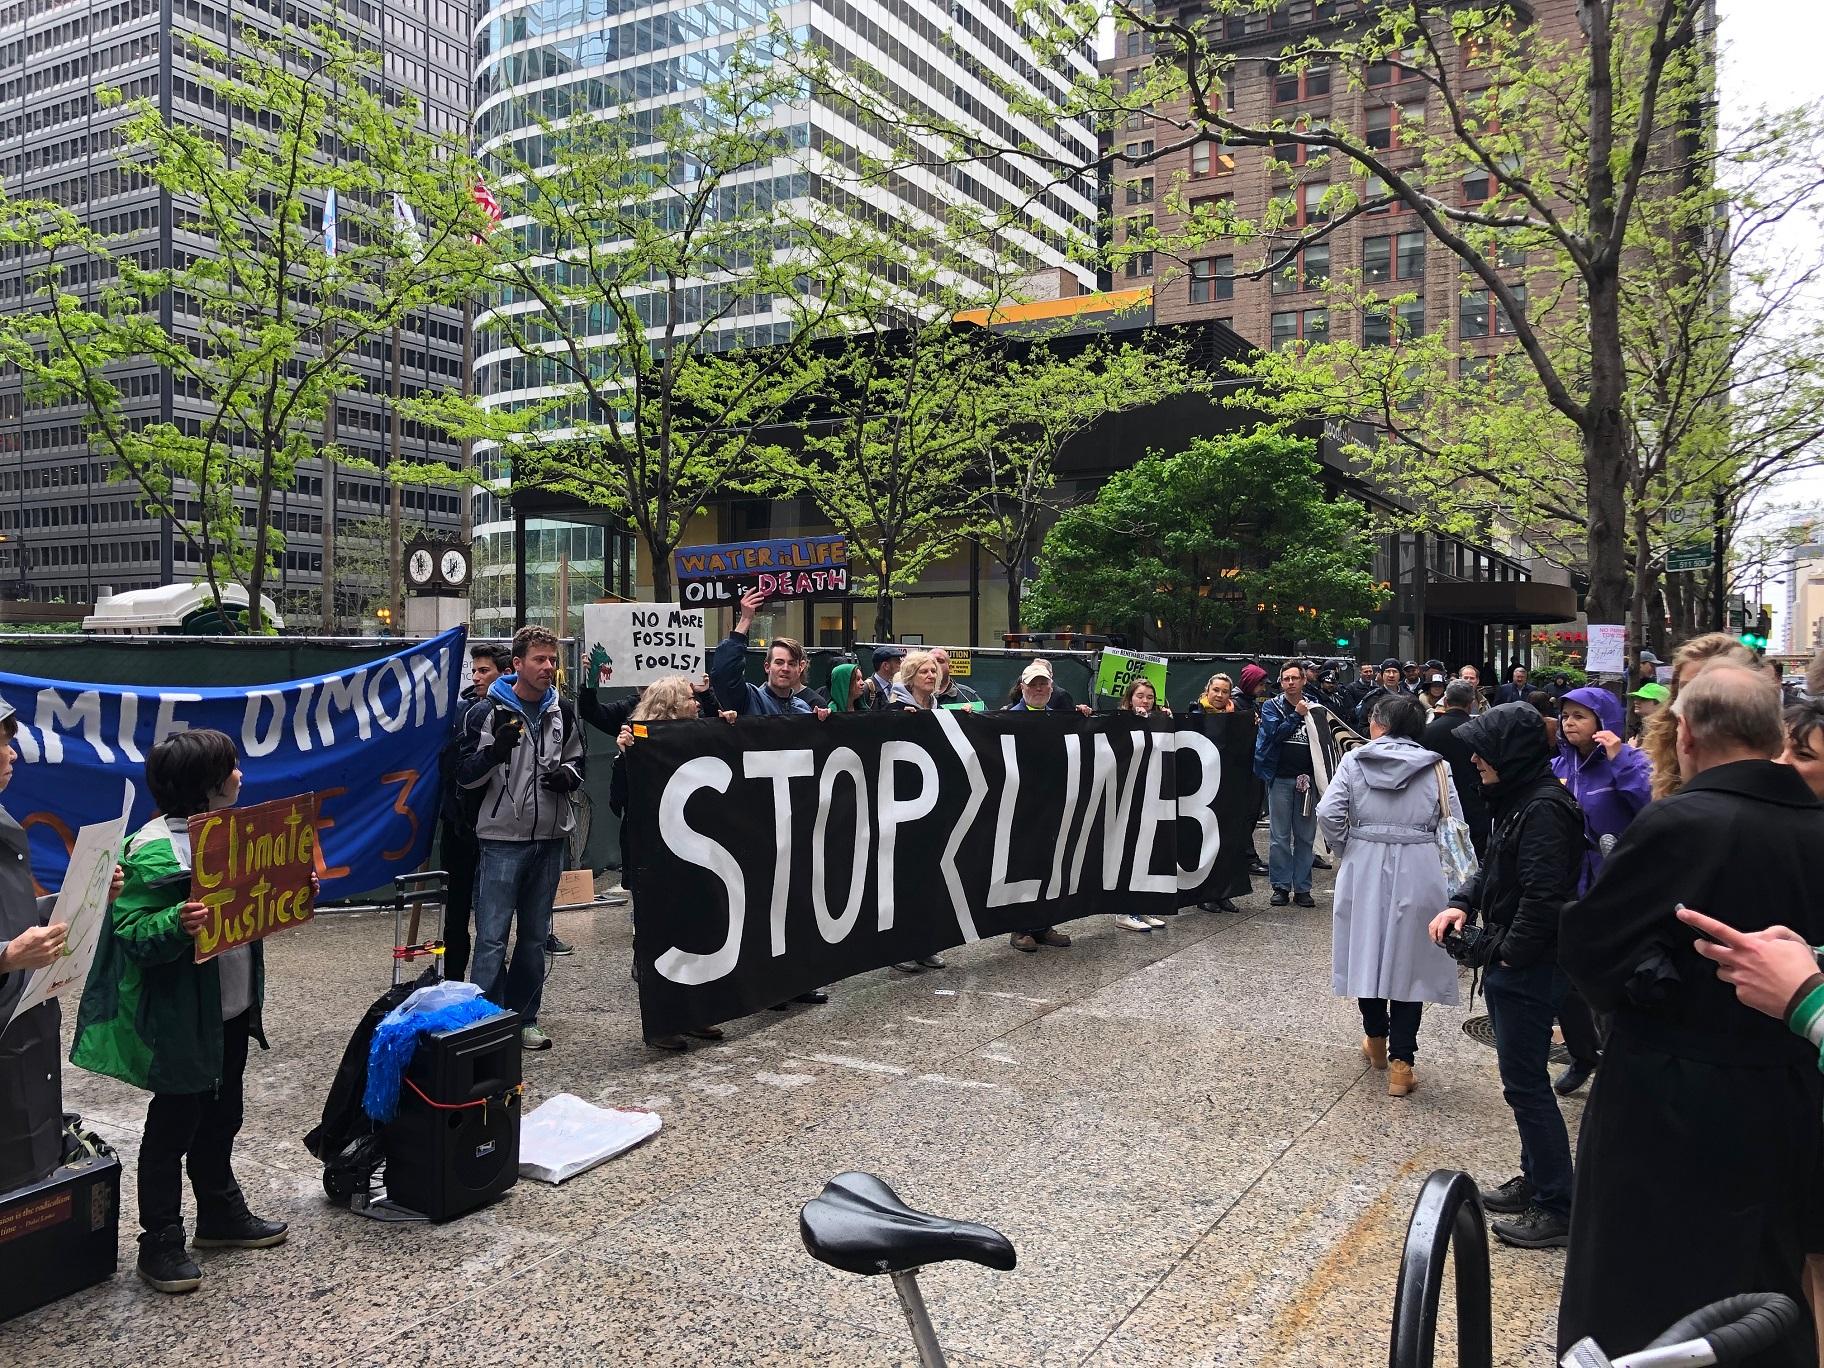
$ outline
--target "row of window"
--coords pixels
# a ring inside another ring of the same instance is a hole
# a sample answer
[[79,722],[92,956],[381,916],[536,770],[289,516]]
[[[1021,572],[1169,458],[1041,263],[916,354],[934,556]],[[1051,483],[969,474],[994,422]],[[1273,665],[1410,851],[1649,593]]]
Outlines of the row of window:
[[[1392,344],[1396,337],[1422,335],[1427,327],[1424,298],[1415,296],[1390,307],[1363,308],[1362,342],[1368,346]],[[1513,334],[1514,328],[1511,319],[1486,288],[1465,292],[1458,304],[1458,338],[1465,341]],[[1330,340],[1331,309],[1320,307],[1273,312],[1270,318],[1270,343],[1275,351],[1301,341],[1316,344]],[[1513,286],[1522,306],[1525,301],[1525,286]]]

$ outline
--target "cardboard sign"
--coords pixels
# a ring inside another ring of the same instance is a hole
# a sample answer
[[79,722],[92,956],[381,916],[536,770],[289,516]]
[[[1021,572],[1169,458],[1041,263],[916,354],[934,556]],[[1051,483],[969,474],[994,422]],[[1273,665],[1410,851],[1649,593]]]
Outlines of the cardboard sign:
[[757,588],[770,600],[843,598],[849,594],[849,572],[846,539],[841,536],[817,536],[679,548],[674,554],[674,569],[680,596],[686,606],[733,604],[747,591]]
[[1119,698],[1131,680],[1143,677],[1152,684],[1157,700],[1163,702],[1166,697],[1167,666],[1163,657],[1105,648],[1099,656],[1096,689],[1098,695]]
[[194,815],[189,819],[192,865],[190,900],[206,903],[210,917],[196,937],[196,963],[309,921],[315,912],[311,877],[315,862],[318,797],[312,794],[240,808],[228,808]]
[[657,604],[590,604],[584,606],[584,687],[643,686],[668,676],[683,675],[694,681],[705,672],[705,609],[661,602]]
[[127,836],[133,796],[132,784],[125,784],[120,818],[79,828],[65,876],[46,925],[63,923],[68,926],[64,950],[55,962],[33,972],[6,1025],[40,1004],[86,982],[108,914],[110,884]]

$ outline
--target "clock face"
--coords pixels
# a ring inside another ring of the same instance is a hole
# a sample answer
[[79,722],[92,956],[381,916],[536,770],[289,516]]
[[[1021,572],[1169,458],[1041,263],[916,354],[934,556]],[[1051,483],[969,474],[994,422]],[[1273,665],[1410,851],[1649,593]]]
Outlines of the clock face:
[[446,583],[453,586],[459,586],[466,581],[469,571],[469,565],[467,557],[462,551],[452,548],[444,551],[440,564],[442,576]]
[[406,563],[406,573],[413,584],[422,585],[429,583],[435,568],[433,557],[427,549],[419,548],[411,552]]

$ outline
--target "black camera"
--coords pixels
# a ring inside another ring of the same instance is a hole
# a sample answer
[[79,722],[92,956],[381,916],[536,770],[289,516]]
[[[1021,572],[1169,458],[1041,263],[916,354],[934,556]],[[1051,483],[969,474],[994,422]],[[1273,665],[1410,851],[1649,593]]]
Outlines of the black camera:
[[1500,939],[1498,934],[1481,925],[1466,923],[1461,929],[1448,932],[1442,939],[1442,947],[1457,963],[1473,968],[1484,967],[1494,959],[1499,949]]

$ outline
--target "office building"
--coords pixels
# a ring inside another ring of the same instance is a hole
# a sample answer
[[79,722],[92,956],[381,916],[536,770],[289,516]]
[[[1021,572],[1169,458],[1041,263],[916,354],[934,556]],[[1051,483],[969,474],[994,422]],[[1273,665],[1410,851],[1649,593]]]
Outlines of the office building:
[[[783,6],[763,0],[670,0],[637,13],[613,0],[541,0],[479,11],[475,39],[475,136],[481,149],[537,135],[537,118],[560,118],[578,109],[620,109],[631,119],[661,104],[686,100],[717,75],[735,43],[761,35],[776,12],[801,40],[822,44],[839,67],[871,67],[911,119],[933,113],[1002,141],[1022,138],[1052,157],[1092,161],[1095,136],[1081,121],[1038,121],[1011,114],[990,76],[1059,94],[1095,70],[1092,50],[1069,53],[1069,73],[1042,68],[1015,17],[1013,0],[823,0]],[[608,518],[568,520],[526,515],[485,496],[478,503],[474,604],[476,631],[504,631],[512,625],[516,579],[523,583],[526,616],[576,625],[582,604],[603,593],[637,596],[653,579],[633,541]],[[917,222],[965,199],[990,212],[1024,205],[1019,223],[1003,232],[1000,247],[1068,293],[1094,286],[1093,272],[1070,261],[1070,246],[1092,240],[1096,211],[1094,188],[1087,176],[1056,185],[1048,168],[1018,158],[949,169],[909,168],[886,185],[875,201],[899,222]],[[774,199],[840,205],[844,191],[832,188],[832,171],[873,141],[838,109],[814,97],[793,111],[803,151],[751,176]],[[476,394],[502,405],[553,393],[526,385],[520,354],[491,340],[485,313],[476,320]],[[785,340],[785,312],[760,299],[749,312],[725,320],[730,344],[749,345]],[[502,474],[486,449],[477,448],[478,468]],[[709,518],[687,540],[713,541]]]
[[[47,197],[74,209],[144,267],[169,268],[178,253],[207,253],[211,244],[179,230],[161,193],[117,164],[118,129],[133,111],[101,104],[102,90],[160,103],[173,118],[225,131],[227,116],[186,72],[188,40],[197,36],[225,46],[243,25],[271,32],[332,21],[376,55],[387,87],[419,97],[428,129],[460,136],[469,124],[469,0],[152,0],[7,0],[0,4],[0,183],[11,197]],[[111,457],[87,444],[81,407],[30,405],[15,373],[0,379],[0,595],[88,604],[101,586],[121,591],[195,579],[202,569],[170,523],[142,509],[136,485],[111,480]],[[304,461],[294,489],[275,499],[274,516],[287,541],[268,590],[292,627],[313,627],[319,616],[325,522],[333,514],[339,527],[345,626],[356,627],[358,604],[386,582],[385,545],[359,545],[358,528],[373,529],[386,512],[387,491],[377,473],[343,471],[327,489],[322,462]],[[389,452],[392,348],[384,339],[352,359],[363,384],[337,399],[336,437],[345,448],[381,465]],[[398,359],[402,394],[461,386],[465,327],[460,311],[434,310],[401,328]],[[129,419],[199,425],[206,415],[200,400],[178,392],[159,368],[122,365],[119,378]],[[404,489],[405,522],[453,532],[460,523],[462,496],[455,488]],[[34,253],[0,253],[0,310],[20,308],[40,258]],[[402,428],[404,459],[459,463],[456,445],[410,423]],[[186,326],[180,300],[173,303],[173,327]]]

